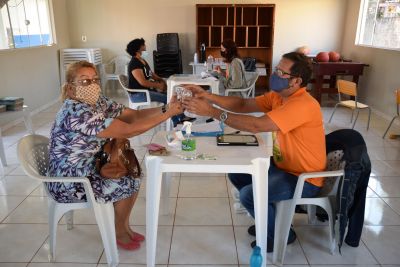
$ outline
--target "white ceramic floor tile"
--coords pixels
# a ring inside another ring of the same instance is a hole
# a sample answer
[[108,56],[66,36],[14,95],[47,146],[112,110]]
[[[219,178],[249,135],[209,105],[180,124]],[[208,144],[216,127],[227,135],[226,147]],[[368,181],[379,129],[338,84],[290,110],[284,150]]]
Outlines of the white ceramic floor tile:
[[365,243],[365,244],[380,264],[400,264],[400,253],[399,255],[400,247],[400,226],[364,226],[363,230],[362,239]]
[[182,177],[197,177],[201,176],[214,177],[226,177],[226,174],[216,173],[181,173]]
[[16,176],[26,176],[26,175],[21,166],[19,166],[16,168],[7,175]]
[[[171,177],[171,181],[170,188],[169,197],[174,197],[176,198],[178,194],[178,190],[180,181],[180,177],[178,176],[173,176]],[[147,179],[142,179],[138,197],[145,197],[146,195],[146,183]]]
[[[117,266],[121,267],[125,267],[123,266],[130,267],[147,267],[147,265],[143,264],[120,264]],[[100,264],[98,265],[96,266],[98,267],[110,267],[106,264]],[[169,267],[166,265],[159,265],[157,264],[154,266],[159,267]]]
[[0,180],[2,179],[19,166],[19,162],[18,160],[13,158],[13,159],[9,160],[11,159],[7,157],[7,166],[3,167],[1,163],[0,166]]
[[390,208],[390,206],[385,203],[386,202],[379,198],[366,198],[365,214],[365,218],[364,225],[400,225],[400,216]]
[[0,196],[0,222],[4,220],[9,214],[12,211],[26,198],[23,196]]
[[233,230],[232,226],[176,226],[174,228],[171,247],[170,264],[237,264],[237,256]]
[[338,252],[333,255],[330,254],[329,249],[329,236],[328,227],[314,226],[300,226],[295,228],[297,236],[298,237],[307,259],[310,264],[327,264],[325,263],[334,264],[357,264],[361,265],[372,264],[377,264],[375,259],[364,245],[362,242],[360,246],[356,248],[350,247],[344,243],[343,243],[341,256]]
[[45,189],[45,185],[43,184],[41,185],[40,185],[29,195],[32,196],[47,197],[47,194]]
[[0,180],[0,195],[13,195],[28,196],[32,191],[38,187],[41,182],[35,180],[26,176],[6,176],[6,177]]
[[382,198],[396,213],[400,215],[400,198]]
[[181,180],[179,190],[179,197],[228,197],[227,186],[225,177],[220,176],[218,177],[211,177],[199,176],[197,177],[183,177]]
[[178,198],[177,205],[175,220],[175,225],[232,225],[232,221],[231,216],[229,202],[228,198]]
[[[130,217],[130,224],[133,225],[146,225],[146,202],[145,198],[138,198],[133,208],[133,210]],[[162,211],[163,203],[160,203],[160,209],[158,225],[173,225],[175,213],[176,205],[176,198],[168,198],[169,202],[169,210],[168,214],[162,214],[163,212]]]
[[242,226],[249,226],[254,224],[254,220],[247,212],[247,211],[236,212],[235,207],[234,209],[235,202],[230,197],[231,214],[233,222],[233,225]]
[[31,263],[26,267],[95,267],[98,265],[96,264],[92,264],[74,263]]
[[47,225],[43,224],[0,224],[0,261],[5,262],[29,262],[41,246],[45,240],[48,234],[48,229]]
[[[162,264],[160,265],[168,264],[168,258],[170,249],[172,230],[172,226],[159,226],[158,229],[157,245],[156,252],[156,264]],[[130,251],[119,249],[119,253],[120,263],[141,264],[146,264],[146,241],[143,241],[141,245],[140,249],[134,251]],[[134,229],[141,233],[145,233],[145,227],[141,226]],[[104,252],[99,263],[106,263]]]
[[44,224],[48,223],[48,204],[47,197],[27,197],[4,221],[3,223],[42,223]]
[[[311,265],[311,267],[378,267],[382,266],[377,264],[375,265]],[[385,267],[387,267],[386,264]]]
[[[248,264],[249,262],[250,256],[252,252],[252,249],[250,245],[256,238],[247,233],[247,227],[235,227],[235,235],[239,261],[240,264]],[[287,246],[287,249],[284,262],[285,266],[288,264],[307,264],[307,261],[302,250],[298,241]],[[272,259],[272,253],[267,253],[267,263],[271,265]]]
[[28,263],[1,263],[0,261],[0,267],[26,267]]
[[[97,225],[74,225],[73,230],[67,230],[66,227],[59,226],[57,230],[57,241],[55,262],[87,263],[97,263],[103,251],[103,245]],[[42,246],[33,259],[32,262],[47,262],[49,249],[48,241]]]
[[386,161],[378,160],[371,160],[372,168],[371,172],[371,176],[400,176],[400,171],[392,168]]
[[371,175],[368,186],[379,196],[382,197],[400,197],[400,176],[396,177],[372,177]]
[[372,189],[368,187],[367,190],[367,192],[366,197],[370,198],[374,198],[379,197]]
[[[147,267],[147,265],[143,264],[120,264],[117,266],[121,267],[125,267],[123,266],[130,267]],[[106,264],[100,264],[98,265],[96,266],[98,267],[110,267]],[[154,266],[159,267],[169,267],[166,265],[159,265],[157,264]]]
[[378,147],[369,147],[368,149],[368,153],[371,159],[386,160],[400,160],[400,150],[396,147],[387,147],[382,146]]
[[[290,265],[284,264],[285,267],[309,267],[309,266],[308,264],[300,265],[294,265],[288,264]],[[241,265],[238,266],[240,267],[251,267],[248,265],[241,264]],[[267,265],[270,266],[277,266],[275,265]],[[350,267],[352,266],[348,266],[346,267]],[[327,265],[326,267],[328,267]],[[329,267],[331,267],[330,265]]]
[[[190,265],[186,264],[183,266],[188,267],[206,267],[204,266],[211,267],[236,267],[239,265],[229,265],[223,264],[225,265],[209,265],[211,264],[203,265]],[[168,265],[168,267],[181,267],[184,265]]]

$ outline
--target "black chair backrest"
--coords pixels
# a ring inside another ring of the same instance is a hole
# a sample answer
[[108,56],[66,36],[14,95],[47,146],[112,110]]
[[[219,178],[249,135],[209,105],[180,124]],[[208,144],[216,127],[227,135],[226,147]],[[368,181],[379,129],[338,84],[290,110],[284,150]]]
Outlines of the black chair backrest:
[[157,51],[160,52],[176,52],[176,54],[179,50],[179,38],[178,33],[159,33],[161,34],[157,34]]

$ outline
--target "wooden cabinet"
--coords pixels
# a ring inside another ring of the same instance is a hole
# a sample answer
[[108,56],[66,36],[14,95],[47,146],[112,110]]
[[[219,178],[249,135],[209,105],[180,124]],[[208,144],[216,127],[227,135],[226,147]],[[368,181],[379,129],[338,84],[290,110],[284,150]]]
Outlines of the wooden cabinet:
[[260,76],[256,85],[260,88],[266,89],[268,85],[268,76],[271,72],[271,68],[273,52],[274,16],[275,4],[237,4],[233,5],[219,4],[198,4],[196,7],[196,16],[197,20],[196,27],[197,38],[196,40],[197,50],[203,42],[206,46],[206,54],[215,57],[220,57],[220,46],[222,41],[228,38],[234,40],[238,47],[238,52],[241,57],[255,57],[258,63],[265,64],[267,76]]

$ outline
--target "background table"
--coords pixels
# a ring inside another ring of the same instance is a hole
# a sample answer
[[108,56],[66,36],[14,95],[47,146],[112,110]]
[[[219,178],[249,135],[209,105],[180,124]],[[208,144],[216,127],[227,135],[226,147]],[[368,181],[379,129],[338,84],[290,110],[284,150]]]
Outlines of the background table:
[[[184,84],[188,84],[205,85],[210,86],[212,94],[220,94],[219,89],[219,80],[213,77],[203,78],[199,75],[185,74],[177,74],[169,77],[167,81],[167,102],[169,102],[172,96],[174,87],[178,85]],[[167,131],[171,130],[171,121],[169,118],[166,122],[166,129]]]
[[[177,172],[214,173],[248,173],[252,175],[253,183],[253,190],[257,246],[261,247],[264,266],[266,265],[267,218],[268,214],[268,170],[272,153],[272,140],[270,132],[261,135],[257,135],[260,145],[259,147],[241,146],[216,146],[216,137],[196,137],[197,147],[197,152],[206,154],[216,156],[217,160],[202,160],[198,159],[190,161],[180,159],[178,156],[182,151],[171,151],[171,155],[163,157],[159,156],[147,156],[145,160],[147,172],[146,197],[146,236],[147,266],[151,267],[155,266],[156,245],[157,235],[158,216],[160,208],[161,184],[163,184],[163,202],[162,208],[165,212],[168,201],[168,196],[170,177],[167,173]],[[160,132],[154,136],[153,142],[167,146],[165,138],[166,132]],[[209,244],[211,250],[213,244]]]
[[[363,70],[365,66],[369,66],[367,64],[356,62],[313,62],[313,74],[314,78],[311,82],[315,82],[314,87],[314,96],[320,104],[321,102],[321,97],[322,93],[333,93],[337,94],[337,90],[336,86],[337,76],[342,75],[346,76],[348,75],[353,77],[352,81],[358,84],[359,76],[363,74]],[[329,88],[322,87],[325,83],[329,84]],[[324,75],[330,75],[329,79],[324,79]]]

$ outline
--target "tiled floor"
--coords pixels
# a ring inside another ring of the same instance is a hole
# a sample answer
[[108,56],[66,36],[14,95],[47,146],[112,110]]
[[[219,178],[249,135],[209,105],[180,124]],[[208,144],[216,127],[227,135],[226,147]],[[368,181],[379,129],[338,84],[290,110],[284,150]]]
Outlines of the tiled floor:
[[[251,250],[249,243],[255,239],[247,234],[247,227],[253,223],[251,218],[244,214],[236,214],[233,209],[233,202],[230,196],[230,185],[224,175],[187,175],[174,176],[170,197],[170,215],[160,215],[157,251],[157,265],[167,267],[194,266],[247,266]],[[19,138],[25,134],[23,125],[18,125],[2,133],[9,166],[3,169],[4,176],[0,181],[0,267],[70,267],[85,267],[106,266],[106,262],[100,236],[92,213],[85,211],[75,211],[75,226],[72,231],[67,231],[63,219],[60,223],[58,230],[56,263],[50,264],[47,260],[48,245],[47,204],[41,184],[25,176],[16,159],[16,145]],[[400,140],[385,140],[381,138],[388,122],[374,115],[371,121],[371,128],[366,132],[366,114],[361,114],[356,127],[363,135],[367,143],[373,166],[366,205],[364,230],[360,247],[354,248],[343,245],[342,254],[330,255],[327,242],[328,234],[326,225],[308,225],[304,215],[295,215],[294,225],[299,239],[288,247],[284,266],[400,266]],[[55,114],[59,107],[59,103],[33,117],[34,128],[38,134],[48,135]],[[137,231],[145,233],[145,179],[144,179],[139,197],[132,214],[131,223]],[[145,266],[145,244],[141,249],[134,252],[120,251],[120,266]],[[341,108],[335,116],[331,124],[326,124],[326,131],[349,127],[350,111]],[[141,146],[151,141],[154,131],[149,131],[133,142],[142,161],[147,151]],[[324,118],[328,119],[332,108],[323,108]],[[400,133],[400,128],[393,128],[394,132]]]

